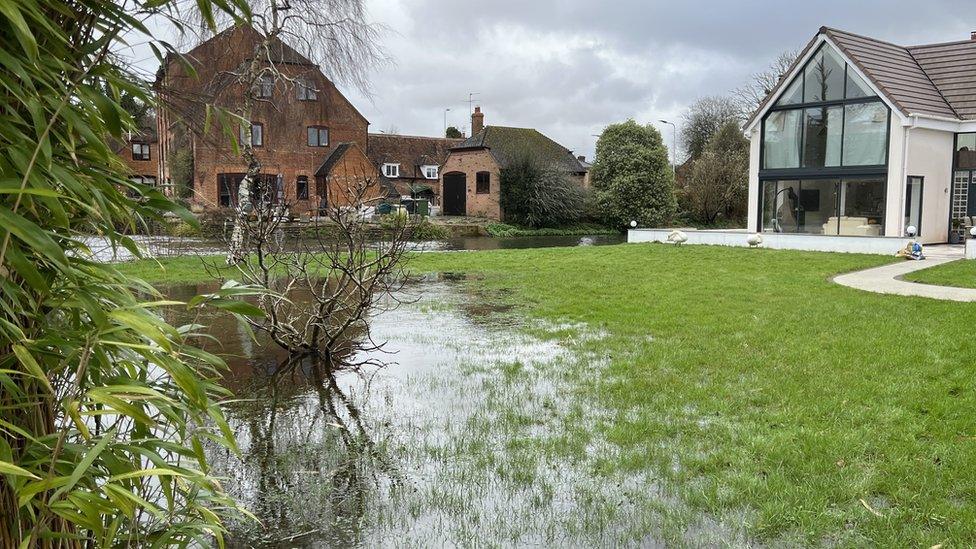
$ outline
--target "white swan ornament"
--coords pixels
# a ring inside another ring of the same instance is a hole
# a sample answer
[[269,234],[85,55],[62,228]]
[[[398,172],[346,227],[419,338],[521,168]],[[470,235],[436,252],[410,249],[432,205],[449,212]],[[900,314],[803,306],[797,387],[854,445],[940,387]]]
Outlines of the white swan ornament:
[[667,239],[668,242],[673,243],[678,246],[688,241],[688,235],[682,231],[678,230],[673,230],[668,234]]

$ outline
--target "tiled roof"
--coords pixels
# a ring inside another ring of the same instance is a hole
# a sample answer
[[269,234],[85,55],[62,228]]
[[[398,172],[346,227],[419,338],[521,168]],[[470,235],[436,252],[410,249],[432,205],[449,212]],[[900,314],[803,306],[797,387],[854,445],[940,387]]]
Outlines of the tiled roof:
[[488,148],[498,163],[503,167],[527,152],[542,161],[549,162],[567,172],[574,173],[585,173],[585,169],[571,151],[534,129],[497,126],[488,126],[480,132],[457,145],[454,149]]
[[421,170],[421,166],[430,165],[441,166],[446,159],[449,150],[463,141],[462,139],[455,139],[387,134],[377,134],[369,133],[368,138],[368,155],[371,161],[378,167],[385,163],[400,164],[400,178],[419,179],[426,179]]
[[956,113],[942,95],[939,90],[912,55],[907,48],[847,32],[829,28],[822,29],[870,80],[905,114],[920,113],[956,118]]
[[907,47],[828,27],[822,27],[801,53],[797,60],[780,80],[749,120],[747,126],[751,124],[783,86],[787,85],[798,64],[816,43],[820,35],[828,36],[862,73],[905,115],[924,114],[964,120],[976,120],[976,40]]
[[909,51],[960,118],[971,120],[976,119],[976,39],[967,41],[908,47]]

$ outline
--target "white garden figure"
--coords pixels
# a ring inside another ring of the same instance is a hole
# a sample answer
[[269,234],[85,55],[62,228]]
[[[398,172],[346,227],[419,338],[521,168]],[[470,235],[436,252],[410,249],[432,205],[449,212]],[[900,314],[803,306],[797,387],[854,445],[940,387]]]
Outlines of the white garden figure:
[[674,243],[677,247],[689,240],[687,234],[682,231],[678,230],[672,230],[667,237],[667,242]]
[[763,237],[758,233],[747,236],[746,243],[751,247],[755,248],[761,246],[763,242]]

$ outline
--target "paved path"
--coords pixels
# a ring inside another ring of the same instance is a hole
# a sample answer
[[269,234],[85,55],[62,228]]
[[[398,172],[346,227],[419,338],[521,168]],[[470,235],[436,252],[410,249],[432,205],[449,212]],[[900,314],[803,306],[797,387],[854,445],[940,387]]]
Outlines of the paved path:
[[924,297],[942,300],[962,302],[976,302],[976,289],[949,287],[908,282],[899,278],[909,273],[962,259],[963,253],[961,247],[941,246],[930,246],[925,248],[926,260],[920,261],[903,261],[879,267],[837,276],[833,280],[839,284],[853,288],[877,293]]

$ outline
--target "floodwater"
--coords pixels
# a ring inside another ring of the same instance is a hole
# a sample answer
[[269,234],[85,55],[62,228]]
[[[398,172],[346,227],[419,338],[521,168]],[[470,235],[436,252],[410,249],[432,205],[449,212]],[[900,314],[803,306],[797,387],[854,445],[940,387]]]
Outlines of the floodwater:
[[[509,237],[500,238],[488,237],[468,237],[454,238],[444,241],[420,242],[410,243],[410,249],[425,251],[449,251],[567,247],[620,244],[626,242],[626,236],[619,235]],[[204,256],[226,254],[227,244],[221,240],[191,237],[147,236],[139,235],[131,237],[143,253],[144,257],[158,258],[187,256],[192,255]],[[113,248],[106,239],[98,237],[88,237],[83,239],[97,261],[110,262],[120,262],[134,260],[135,256],[125,248]]]
[[[651,546],[664,546],[663,530],[683,509],[650,471],[634,473],[602,472],[599,463],[619,458],[614,446],[603,441],[595,427],[611,416],[580,395],[580,376],[594,377],[605,361],[581,349],[604,336],[579,326],[552,326],[525,321],[462,277],[432,275],[404,286],[397,307],[370,318],[372,340],[387,344],[374,358],[388,364],[355,372],[328,373],[306,362],[285,367],[287,355],[266,341],[254,341],[228,317],[170,318],[171,322],[200,321],[219,339],[231,369],[225,382],[240,400],[227,408],[228,419],[241,447],[242,458],[217,448],[209,451],[215,474],[224,478],[223,486],[261,520],[231,523],[231,547]],[[706,521],[683,530],[694,544],[728,544],[734,533]],[[172,298],[181,299],[214,289],[206,286],[179,286],[165,292]]]

